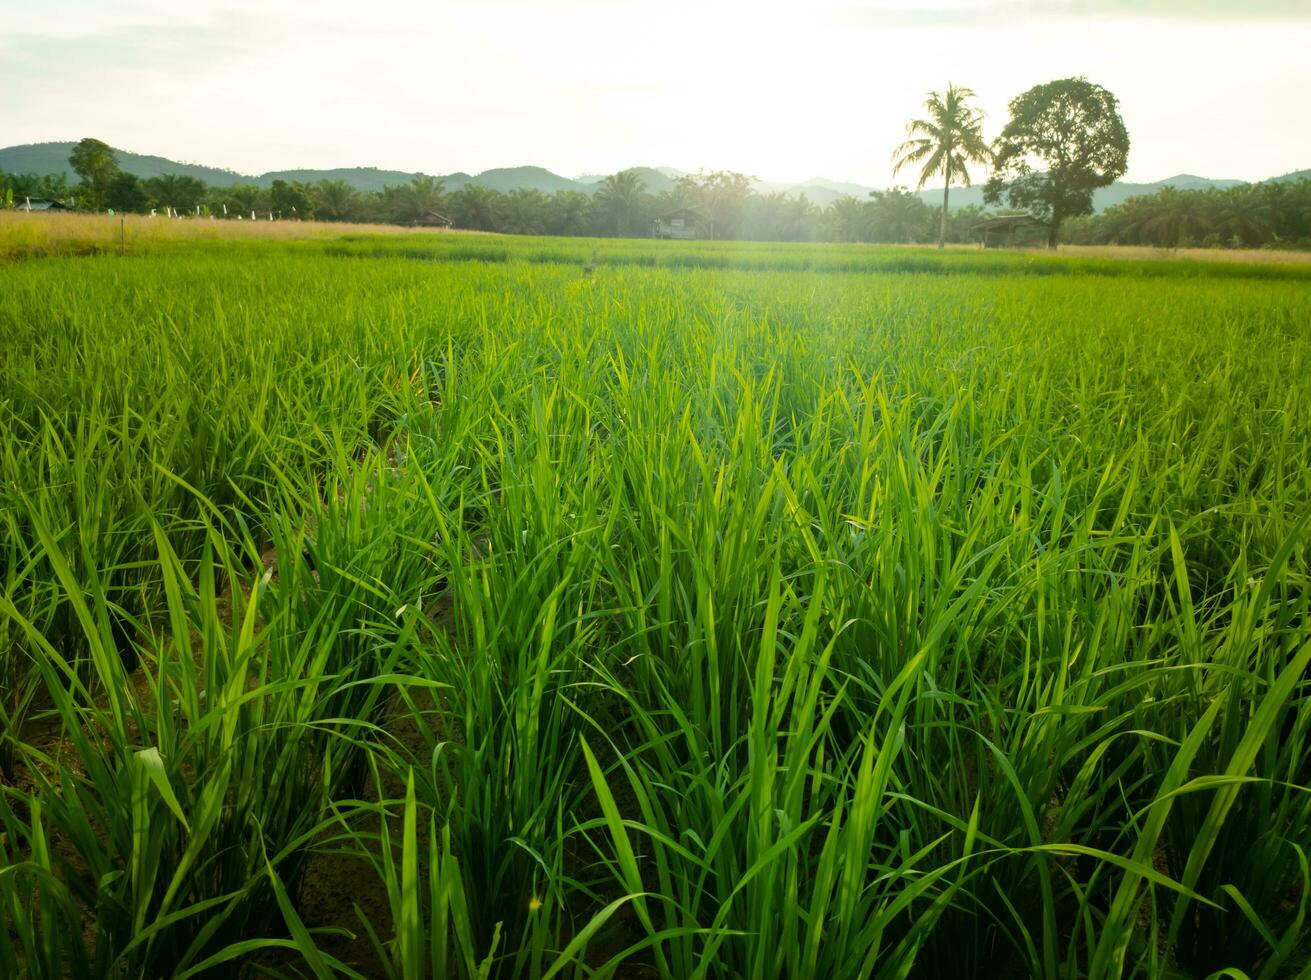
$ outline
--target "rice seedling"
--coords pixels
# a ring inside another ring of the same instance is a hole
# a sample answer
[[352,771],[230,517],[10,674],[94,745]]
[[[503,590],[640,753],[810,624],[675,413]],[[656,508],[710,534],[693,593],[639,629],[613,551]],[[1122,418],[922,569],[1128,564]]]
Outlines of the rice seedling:
[[[49,257],[0,265],[0,695],[0,975],[517,977],[1298,976],[1309,961],[1311,781],[1307,534],[1311,533],[1311,295],[1302,268],[839,247],[355,235],[311,241],[158,241],[127,256]],[[334,874],[349,882],[345,902],[320,901]]]

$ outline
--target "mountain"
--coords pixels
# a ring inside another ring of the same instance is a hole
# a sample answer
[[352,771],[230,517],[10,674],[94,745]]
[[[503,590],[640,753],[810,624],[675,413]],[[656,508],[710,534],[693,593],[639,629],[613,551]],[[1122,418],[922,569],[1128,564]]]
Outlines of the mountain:
[[764,182],[757,182],[759,190],[765,193],[781,192],[792,198],[798,198],[804,193],[809,202],[821,208],[827,207],[835,201],[848,196],[864,200],[875,188],[867,186],[815,177],[799,184],[772,184]]
[[[585,190],[577,182],[553,173],[543,168],[534,166],[524,166],[512,168],[499,168],[485,171],[472,178],[468,178],[464,183],[475,183],[504,193],[518,189],[535,189],[547,194],[551,194],[561,190]],[[446,184],[452,189],[458,189],[453,180]]]
[[677,177],[684,175],[679,171],[666,172],[667,168],[637,167],[633,168],[645,184],[647,193],[658,194],[671,190],[676,186]]
[[1151,184],[1143,185],[1121,185],[1125,186],[1143,186],[1159,188],[1166,186],[1172,186],[1180,190],[1206,189],[1213,187],[1223,189],[1241,185],[1248,182],[1236,179],[1209,179],[1190,174],[1180,174]]
[[[185,163],[114,148],[120,169],[144,179],[169,174],[196,177],[213,186],[252,184],[267,187],[275,180],[313,182],[341,179],[360,191],[377,192],[385,187],[408,183],[417,173],[368,167],[282,170],[256,175],[247,175],[228,170]],[[549,194],[559,190],[590,191],[587,186],[560,176],[540,167],[527,166],[489,170],[475,176],[460,172],[441,176],[447,190],[456,190],[469,183],[476,183],[502,191],[532,187]],[[0,171],[37,174],[62,173],[72,182],[78,180],[67,160],[75,144],[71,142],[52,142],[0,148]]]
[[867,197],[872,189],[848,182],[836,181],[825,178],[815,177],[791,188],[786,192],[791,196],[798,196],[802,193],[806,194],[808,200],[825,205],[838,198],[845,196]]
[[1277,177],[1268,178],[1264,183],[1278,183],[1291,182],[1304,179],[1311,179],[1311,169],[1294,171]]
[[[1181,174],[1161,181],[1146,183],[1116,182],[1109,186],[1094,191],[1093,200],[1094,210],[1098,212],[1122,203],[1132,197],[1152,194],[1168,186],[1183,190],[1193,190],[1211,188],[1227,188],[1247,183],[1241,180],[1227,179],[1210,179],[1187,174]],[[971,205],[984,206],[982,183],[969,187],[952,187],[950,197],[950,206],[953,210]],[[942,188],[920,191],[918,195],[930,205],[941,206]]]
[[[138,154],[116,150],[120,168],[124,171],[145,179],[170,174],[195,177],[215,186],[228,186],[239,183],[253,183],[254,179],[228,170],[174,161],[162,157]],[[8,147],[0,150],[0,170],[12,173],[34,173],[40,175],[62,173],[72,182],[78,179],[67,161],[75,142],[49,142]]]
[[[192,176],[218,187],[249,183],[267,187],[275,180],[310,182],[341,179],[360,191],[373,192],[409,182],[417,173],[368,167],[283,170],[252,176],[226,170],[115,149],[120,169],[144,179],[169,174]],[[449,193],[472,183],[503,192],[531,188],[549,194],[564,190],[593,194],[605,175],[590,174],[572,180],[535,165],[487,170],[475,175],[459,172],[438,176]],[[50,142],[0,148],[0,171],[15,173],[63,173],[71,182],[77,180],[68,163],[73,142]],[[1099,212],[1135,196],[1150,194],[1170,185],[1180,189],[1227,188],[1246,183],[1239,180],[1205,178],[1187,173],[1151,183],[1115,183],[1094,193],[1094,207]],[[782,192],[793,198],[804,194],[814,204],[822,208],[847,195],[865,200],[874,187],[816,177],[799,184],[754,180],[753,187],[760,193]],[[685,172],[671,167],[635,167],[650,193],[658,194],[670,189]],[[981,184],[969,188],[953,187],[949,198],[952,209],[984,204]],[[1282,182],[1311,177],[1311,170],[1302,170],[1271,178],[1267,182]],[[943,191],[939,188],[917,192],[930,205],[939,205]]]
[[[1214,180],[1187,174],[1181,174],[1164,180],[1150,183],[1127,183],[1119,182],[1094,192],[1094,208],[1099,211],[1118,204],[1131,197],[1153,193],[1166,186],[1173,186],[1179,189],[1226,188],[1246,183],[1240,180],[1226,179]],[[789,186],[783,191],[790,197],[799,197],[803,192],[810,201],[820,207],[825,207],[843,197],[849,196],[864,199],[877,188],[852,183],[829,180],[824,178],[813,178],[803,183]],[[982,184],[976,184],[970,187],[952,186],[949,203],[952,210],[972,206],[984,206]],[[918,192],[919,197],[931,206],[940,206],[943,188],[930,188]],[[757,186],[771,190],[779,185],[767,185],[762,182]],[[1295,179],[1296,175],[1290,175],[1283,179]]]
[[[271,172],[254,177],[241,177],[239,181],[265,186],[271,185],[274,180],[279,179],[289,182],[317,182],[325,180],[342,180],[359,191],[378,192],[387,186],[394,186],[407,183],[418,174],[404,171],[386,170],[370,167],[355,167],[324,170],[290,170]],[[125,154],[116,150],[122,169],[128,169],[123,162]]]
[[[643,182],[647,193],[659,194],[673,188],[677,177],[682,175],[682,172],[667,168],[635,167],[630,169],[635,170]],[[581,189],[590,194],[594,192],[599,184],[609,175],[601,174],[586,174],[577,178],[575,182],[582,185]]]

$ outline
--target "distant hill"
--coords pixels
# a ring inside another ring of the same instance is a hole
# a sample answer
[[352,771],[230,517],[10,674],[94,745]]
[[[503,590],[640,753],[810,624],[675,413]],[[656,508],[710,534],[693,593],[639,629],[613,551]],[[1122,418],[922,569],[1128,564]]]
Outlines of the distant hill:
[[[636,167],[631,169],[635,170],[645,185],[646,192],[653,194],[660,194],[674,187],[677,176],[681,176],[682,172],[667,168]],[[609,175],[601,174],[587,174],[577,178],[575,183],[584,185],[581,189],[588,193],[592,193],[601,182]]]
[[[170,174],[195,177],[215,186],[229,186],[240,183],[255,183],[254,179],[228,170],[174,161],[162,157],[138,154],[116,150],[120,168],[124,171],[145,179]],[[62,173],[71,181],[78,179],[67,161],[75,142],[49,142],[8,147],[0,150],[0,170],[12,173],[34,173],[40,175]]]
[[[1182,174],[1164,180],[1151,183],[1131,183],[1119,182],[1094,192],[1094,208],[1099,211],[1118,204],[1131,197],[1153,193],[1168,185],[1179,189],[1226,188],[1246,183],[1240,180],[1224,179],[1214,180],[1186,174]],[[788,187],[785,192],[789,197],[797,197],[804,193],[811,202],[823,208],[843,196],[866,198],[875,188],[861,185],[818,178],[813,178],[803,183]],[[952,186],[948,205],[953,210],[970,206],[984,206],[982,185],[977,183],[970,187]],[[942,198],[942,187],[924,189],[917,194],[932,206],[940,206]]]
[[[417,173],[368,167],[286,170],[252,175],[115,149],[121,169],[144,179],[169,174],[192,176],[218,187],[249,183],[267,187],[276,179],[314,183],[323,180],[342,180],[361,191],[372,192],[409,182]],[[592,194],[606,175],[584,175],[572,180],[538,166],[489,169],[476,175],[460,172],[438,176],[449,193],[472,183],[504,192],[520,189],[536,189],[548,195],[565,189]],[[50,142],[0,148],[0,171],[43,174],[62,173],[71,181],[77,180],[67,161],[74,142]],[[1094,193],[1094,207],[1098,212],[1135,196],[1153,193],[1166,186],[1188,189],[1233,187],[1245,183],[1239,180],[1205,178],[1189,174],[1182,174],[1152,183],[1116,183]],[[760,193],[782,192],[794,198],[803,194],[813,203],[822,208],[847,195],[864,200],[875,187],[817,177],[798,184],[758,180],[753,184]],[[668,191],[685,172],[671,167],[636,167],[650,194]],[[950,199],[952,209],[984,204],[981,185],[952,188]],[[941,202],[942,188],[919,191],[919,196],[933,206]],[[1311,170],[1302,170],[1269,179],[1273,182],[1311,177]]]
[[[122,170],[144,179],[170,174],[196,177],[213,186],[251,184],[268,187],[275,180],[313,182],[341,179],[360,191],[373,192],[409,182],[417,173],[368,167],[281,170],[257,175],[247,175],[223,169],[185,163],[115,148],[115,155]],[[589,190],[586,186],[539,167],[518,167],[490,170],[475,176],[462,172],[441,176],[448,190],[456,190],[468,183],[477,183],[502,191],[531,187],[550,193],[564,189]],[[0,171],[37,174],[62,173],[72,182],[78,180],[67,160],[75,144],[71,142],[52,142],[0,148]]]
[[[291,170],[271,172],[254,177],[240,177],[239,182],[253,183],[262,186],[269,186],[276,179],[292,182],[309,182],[314,183],[325,180],[341,180],[362,192],[380,192],[387,186],[394,186],[408,183],[416,173],[365,167],[355,167],[324,170]],[[120,166],[127,169],[121,162],[126,155],[119,151]]]
[[[585,188],[574,181],[537,166],[523,166],[511,168],[498,168],[485,171],[465,182],[474,183],[505,193],[518,189],[534,189],[549,194],[564,190],[584,190]],[[452,180],[447,184],[455,190]]]
[[[1103,211],[1133,197],[1152,194],[1169,185],[1181,190],[1190,190],[1210,188],[1226,188],[1240,185],[1247,182],[1233,179],[1210,179],[1184,173],[1164,180],[1148,183],[1117,182],[1094,192],[1093,203],[1095,211]],[[952,210],[972,205],[984,206],[982,183],[968,188],[952,187],[949,203]],[[940,206],[942,195],[942,188],[922,190],[918,195],[929,204]]]

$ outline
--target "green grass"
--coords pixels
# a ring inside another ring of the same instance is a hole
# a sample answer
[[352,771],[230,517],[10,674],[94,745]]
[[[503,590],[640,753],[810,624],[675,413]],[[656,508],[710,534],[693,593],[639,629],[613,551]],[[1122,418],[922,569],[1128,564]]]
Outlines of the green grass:
[[[124,256],[46,257],[0,265],[0,910],[0,975],[158,977],[268,972],[291,976],[1119,977],[1298,976],[1308,963],[1311,677],[1311,286],[1296,268],[863,248],[360,235],[332,241],[158,242]],[[324,875],[345,882],[355,907],[324,911]]]
[[378,258],[398,257],[429,261],[525,262],[547,264],[586,262],[594,255],[599,265],[684,269],[723,269],[860,274],[869,273],[967,274],[997,276],[1104,276],[1146,278],[1215,278],[1311,280],[1311,266],[1279,261],[1273,254],[1270,261],[1132,259],[1032,251],[985,250],[958,246],[942,252],[915,246],[873,246],[861,244],[797,244],[746,242],[679,242],[640,240],[539,238],[489,235],[397,235],[353,234],[336,241],[320,240],[302,245],[339,257]]

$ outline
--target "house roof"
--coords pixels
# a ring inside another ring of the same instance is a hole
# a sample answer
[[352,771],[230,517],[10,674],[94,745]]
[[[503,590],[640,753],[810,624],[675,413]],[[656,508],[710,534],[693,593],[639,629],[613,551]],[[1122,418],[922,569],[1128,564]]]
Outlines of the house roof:
[[56,201],[46,199],[34,198],[25,198],[23,202],[16,205],[16,210],[29,211],[64,210],[64,206]]
[[452,222],[450,218],[442,213],[430,210],[421,215],[416,219],[416,223],[438,223],[451,224]]
[[700,213],[696,208],[684,206],[658,216],[658,220],[666,220],[678,217],[690,217],[696,219],[700,218]]
[[1006,215],[988,218],[971,225],[971,231],[986,231],[1046,227],[1045,223],[1026,214]]

